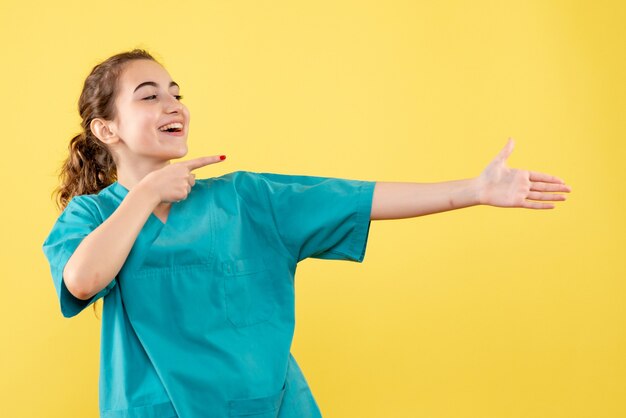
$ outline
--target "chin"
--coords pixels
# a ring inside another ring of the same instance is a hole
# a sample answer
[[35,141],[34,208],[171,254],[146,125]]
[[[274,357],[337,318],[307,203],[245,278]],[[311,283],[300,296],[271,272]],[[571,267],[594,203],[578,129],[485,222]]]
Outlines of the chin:
[[181,151],[176,153],[172,158],[181,158],[187,155],[188,151],[186,146],[183,151],[182,149]]

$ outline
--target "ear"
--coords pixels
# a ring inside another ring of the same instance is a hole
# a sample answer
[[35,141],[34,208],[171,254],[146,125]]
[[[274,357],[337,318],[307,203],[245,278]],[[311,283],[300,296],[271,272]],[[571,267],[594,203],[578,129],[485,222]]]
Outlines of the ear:
[[94,118],[90,124],[90,128],[93,134],[101,141],[106,144],[112,144],[119,141],[119,138],[116,133],[116,128],[115,123],[111,121],[107,121],[101,118]]

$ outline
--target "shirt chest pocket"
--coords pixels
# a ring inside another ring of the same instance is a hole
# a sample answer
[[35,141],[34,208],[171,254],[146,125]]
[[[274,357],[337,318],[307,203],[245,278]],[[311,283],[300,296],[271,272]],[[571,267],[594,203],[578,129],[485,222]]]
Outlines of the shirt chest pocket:
[[223,282],[224,290],[226,315],[229,321],[236,327],[246,327],[268,321],[274,313],[279,302],[277,292],[278,291],[274,276],[261,257],[245,258],[222,262]]

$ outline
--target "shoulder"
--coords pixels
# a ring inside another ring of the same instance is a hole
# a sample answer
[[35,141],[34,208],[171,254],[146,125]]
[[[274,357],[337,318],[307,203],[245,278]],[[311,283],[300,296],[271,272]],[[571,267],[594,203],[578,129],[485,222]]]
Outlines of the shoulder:
[[89,230],[93,229],[100,223],[97,208],[94,201],[94,195],[78,195],[71,198],[67,205],[57,217],[48,233],[43,244],[45,248],[49,247],[65,240],[80,231]]
[[96,194],[87,194],[85,195],[77,195],[72,197],[64,209],[60,216],[63,217],[84,214],[82,215],[87,215],[91,218],[95,218],[97,212],[98,202],[100,200]]
[[298,174],[292,174],[269,172],[257,172],[253,171],[239,170],[215,177],[200,179],[196,179],[196,185],[200,185],[200,189],[208,190],[211,189],[213,193],[231,191],[243,197],[251,193],[256,197],[259,195],[271,195],[277,193],[282,194],[311,189],[320,190],[342,188],[350,189],[368,182],[332,177],[318,176]]
[[200,183],[203,188],[213,187],[219,189],[223,187],[239,191],[252,190],[263,193],[270,193],[280,191],[288,191],[312,188],[321,189],[327,188],[331,189],[339,187],[347,188],[360,187],[365,183],[373,183],[366,181],[324,176],[319,176],[300,174],[293,174],[270,172],[257,172],[253,171],[239,170],[216,177],[201,179],[196,179],[196,184]]
[[251,172],[242,170],[227,173],[216,177],[200,178],[195,179],[196,184],[209,185],[213,183],[227,183],[242,177],[246,177]]
[[110,192],[110,185],[96,193],[90,194],[76,195],[70,200],[60,216],[77,216],[86,217],[97,223],[102,223],[119,205],[119,199]]
[[256,188],[258,183],[262,180],[267,173],[261,173],[243,170],[239,170],[233,172],[227,173],[217,177],[212,177],[195,180],[195,184],[200,186],[201,189],[216,188],[224,188],[243,189],[252,187]]
[[271,173],[242,170],[238,170],[220,176],[201,179],[196,179],[194,189],[220,200],[234,201],[239,200],[249,204],[253,204],[268,200],[282,185],[289,184],[294,182],[293,176]]

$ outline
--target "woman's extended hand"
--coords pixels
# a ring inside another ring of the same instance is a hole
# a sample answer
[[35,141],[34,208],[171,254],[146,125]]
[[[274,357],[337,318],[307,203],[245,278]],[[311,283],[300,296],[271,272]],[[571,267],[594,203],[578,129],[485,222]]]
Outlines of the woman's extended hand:
[[531,171],[508,168],[505,164],[514,147],[514,142],[510,137],[507,144],[478,177],[479,197],[480,204],[502,207],[518,207],[534,209],[554,209],[554,205],[549,203],[535,202],[526,199],[545,201],[565,201],[566,195],[556,194],[552,192],[570,192],[571,188],[565,184],[563,180],[551,175]]

